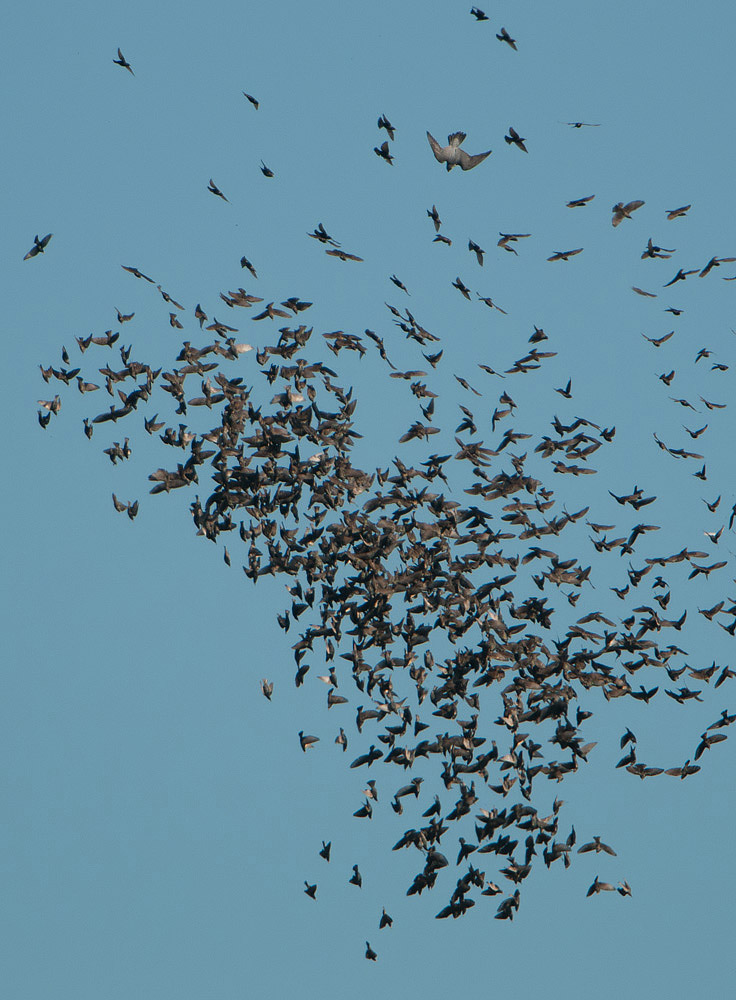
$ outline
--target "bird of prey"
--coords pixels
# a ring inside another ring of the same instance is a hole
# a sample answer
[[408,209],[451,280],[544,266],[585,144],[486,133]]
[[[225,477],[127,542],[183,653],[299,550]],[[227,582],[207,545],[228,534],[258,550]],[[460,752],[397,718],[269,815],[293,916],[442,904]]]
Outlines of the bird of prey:
[[583,198],[575,199],[567,203],[567,207],[572,208],[585,206],[586,204],[594,199],[595,195],[584,197]]
[[208,185],[208,189],[210,192],[226,201],[229,201],[219,188],[217,186],[211,178]]
[[471,169],[483,161],[492,151],[488,151],[480,154],[470,155],[460,148],[466,137],[466,133],[460,132],[453,133],[448,136],[448,145],[442,148],[428,131],[427,138],[437,161],[446,164],[448,172],[456,165],[460,165],[464,171]]
[[114,59],[113,62],[121,67],[127,69],[133,76],[134,74],[131,66],[125,59],[119,47],[117,51],[118,55],[118,59]]
[[395,128],[390,122],[385,115],[382,114],[379,118],[377,123],[379,129],[384,128],[387,132],[390,140],[394,142],[395,132]]
[[553,255],[547,258],[548,261],[567,260],[572,256],[579,254],[584,248],[575,249],[566,251],[557,251],[553,253]]
[[516,40],[512,38],[503,26],[500,33],[496,34],[496,37],[498,40],[506,42],[511,48],[517,51]]
[[37,255],[44,252],[53,234],[50,233],[41,239],[36,235],[34,237],[34,244],[23,259],[26,260],[36,256]]
[[612,213],[613,211],[612,224],[615,228],[625,218],[631,218],[631,213],[644,205],[644,201],[638,200],[624,204],[620,202],[613,206]]
[[524,144],[525,139],[518,134],[513,127],[509,127],[509,134],[503,137],[507,144],[514,144],[524,152],[528,152]]
[[274,177],[274,172],[265,164],[263,160],[261,162],[261,168],[260,166],[261,171],[266,177],[270,178]]
[[253,105],[257,111],[259,107],[259,102],[256,98],[251,95],[246,93],[247,92],[242,92],[244,97]]
[[388,140],[385,140],[380,147],[374,147],[374,153],[391,165],[393,164],[393,157],[390,153]]

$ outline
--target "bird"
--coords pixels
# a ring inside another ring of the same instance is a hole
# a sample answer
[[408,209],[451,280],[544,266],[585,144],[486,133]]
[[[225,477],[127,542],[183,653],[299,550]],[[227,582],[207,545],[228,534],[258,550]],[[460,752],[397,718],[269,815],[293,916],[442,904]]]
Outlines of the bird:
[[354,864],[352,870],[353,870],[353,874],[349,880],[349,884],[353,884],[360,888],[362,885],[362,877],[360,873],[359,868],[357,864]]
[[259,102],[256,98],[249,94],[243,91],[243,95],[251,104],[257,111],[259,107]]
[[393,165],[393,161],[394,157],[390,154],[388,139],[382,143],[380,147],[374,147],[374,152],[381,158],[391,165]]
[[600,127],[600,123],[591,123],[579,121],[574,122],[569,122],[563,123],[574,128],[579,129],[583,127]]
[[517,51],[516,40],[512,38],[503,26],[500,33],[496,34],[496,38],[500,41],[506,42],[511,48]]
[[578,853],[584,853],[593,852],[597,853],[604,852],[610,854],[608,855],[616,856],[616,852],[609,845],[602,843],[601,838],[597,836],[594,836],[593,841],[585,844],[578,849]]
[[471,15],[475,17],[477,21],[483,21],[489,19],[485,12],[480,9],[476,7],[472,7],[470,11]]
[[135,75],[130,64],[126,60],[121,51],[119,47],[117,51],[118,58],[113,60],[114,63],[128,70],[132,74],[130,75]]
[[322,840],[322,847],[319,852],[319,856],[328,862],[330,861],[331,841],[326,843]]
[[579,207],[583,207],[587,204],[594,199],[595,195],[584,197],[572,200],[567,203],[567,207],[572,208]]
[[366,959],[376,962],[377,958],[377,953],[371,948],[370,943],[366,940],[366,946],[365,955]]
[[39,239],[38,235],[34,236],[34,241],[33,245],[23,258],[25,260],[32,258],[45,251],[45,249],[53,235],[50,233],[40,239]]
[[617,227],[624,218],[631,219],[631,213],[644,205],[644,201],[639,200],[629,202],[625,204],[620,202],[613,206],[612,226]]
[[268,178],[272,178],[275,176],[273,171],[267,166],[263,160],[261,160],[261,164],[260,169],[263,174]]
[[548,261],[567,260],[572,256],[576,255],[582,252],[583,248],[579,248],[577,249],[562,251],[555,251],[551,256],[547,258]]
[[669,221],[673,220],[676,218],[683,217],[689,210],[693,206],[687,205],[673,210],[666,210],[666,216]]
[[305,880],[304,884],[305,886],[304,893],[310,897],[311,899],[316,900],[317,884],[310,884]]
[[528,152],[525,145],[524,146],[525,139],[519,136],[513,127],[509,127],[509,134],[504,137],[506,143],[515,145],[524,152]]
[[448,135],[448,146],[442,147],[427,130],[427,138],[437,161],[445,164],[449,172],[453,166],[460,165],[463,171],[472,169],[479,164],[491,154],[492,149],[480,154],[470,155],[460,147],[466,138],[466,134],[460,131]]
[[387,926],[390,927],[392,926],[393,920],[386,911],[383,907],[378,929],[382,929]]
[[437,209],[435,205],[433,205],[431,210],[427,210],[427,215],[432,219],[434,226],[436,232],[439,232],[441,225],[441,221]]
[[319,737],[304,734],[301,730],[298,735],[302,751],[305,752],[312,747],[315,743],[319,741]]
[[227,202],[228,200],[221,190],[217,186],[211,178],[208,185],[208,190],[215,195],[219,197],[223,200]]
[[268,701],[271,701],[272,696],[274,687],[274,683],[262,678],[261,683],[261,689],[263,694]]
[[241,256],[240,260],[240,264],[241,268],[246,269],[250,272],[255,279],[258,277],[255,269],[251,262],[245,256]]
[[395,127],[390,122],[385,115],[382,114],[378,120],[378,128],[381,129],[381,128],[385,129],[388,134],[390,140],[394,142],[395,134]]

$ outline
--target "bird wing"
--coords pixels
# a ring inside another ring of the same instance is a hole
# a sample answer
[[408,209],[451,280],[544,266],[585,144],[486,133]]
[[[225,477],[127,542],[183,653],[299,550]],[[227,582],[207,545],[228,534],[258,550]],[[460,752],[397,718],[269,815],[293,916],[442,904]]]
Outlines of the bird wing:
[[463,150],[459,148],[459,164],[463,170],[469,170],[481,163],[493,151],[489,150],[481,154],[469,155]]
[[447,158],[442,148],[434,137],[427,130],[427,137],[435,157],[439,163],[446,162]]

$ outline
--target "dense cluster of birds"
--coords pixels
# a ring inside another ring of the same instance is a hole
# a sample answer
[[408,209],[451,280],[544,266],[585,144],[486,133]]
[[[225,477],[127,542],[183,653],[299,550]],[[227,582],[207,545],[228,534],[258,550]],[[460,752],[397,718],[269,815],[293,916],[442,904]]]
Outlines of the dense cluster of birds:
[[[406,893],[417,896],[441,886],[445,896],[437,918],[461,917],[481,898],[496,899],[495,918],[513,920],[534,862],[569,867],[575,853],[607,860],[617,852],[598,835],[578,847],[575,828],[561,829],[561,799],[542,809],[540,787],[576,773],[597,747],[585,728],[600,700],[633,699],[646,705],[660,693],[683,706],[736,676],[727,664],[691,664],[680,637],[692,606],[683,590],[692,579],[718,577],[729,562],[697,547],[639,555],[661,525],[637,521],[658,498],[639,486],[610,492],[611,502],[637,523],[599,521],[587,505],[568,511],[560,484],[597,473],[590,461],[614,441],[615,430],[587,417],[554,418],[536,435],[517,429],[513,378],[539,369],[558,352],[540,349],[549,336],[535,326],[525,353],[502,371],[481,362],[478,378],[502,390],[479,388],[463,375],[454,376],[469,399],[494,397],[489,441],[471,405],[463,405],[451,450],[414,460],[396,455],[384,466],[365,470],[355,462],[357,397],[338,372],[340,360],[320,361],[318,344],[338,356],[375,351],[389,378],[405,381],[419,412],[396,443],[414,448],[438,434],[431,370],[442,364],[438,340],[410,310],[386,303],[391,320],[422,358],[418,368],[398,368],[377,332],[317,334],[302,319],[313,304],[295,295],[270,303],[240,287],[219,294],[228,310],[258,310],[252,321],[285,321],[265,346],[253,347],[197,304],[192,313],[197,344],[185,339],[166,370],[136,357],[117,330],[76,338],[80,357],[93,349],[104,360],[88,375],[63,347],[60,362],[40,367],[45,382],[77,387],[82,394],[106,391],[112,402],[83,420],[87,438],[148,408],[142,422],[103,449],[113,464],[129,460],[138,431],[157,436],[178,457],[149,474],[152,495],[199,489],[189,507],[198,534],[223,545],[224,563],[239,562],[248,581],[283,576],[289,597],[277,620],[283,631],[299,633],[292,645],[296,687],[305,684],[316,660],[337,722],[331,734],[297,733],[305,753],[327,738],[343,753],[357,743],[349,769],[381,767],[381,797],[399,817],[410,811],[414,818],[392,849],[414,851],[419,865]],[[628,728],[621,737],[619,768],[642,780],[665,774],[683,779],[699,772],[703,755],[723,740],[736,717],[725,708],[694,742],[690,758],[674,765],[641,758],[636,735]],[[570,555],[567,539],[586,526],[593,550],[617,555],[613,591],[622,604],[617,620],[591,604],[592,570],[586,559]],[[433,156],[447,167],[475,168],[491,153],[466,154],[460,130],[443,147],[427,132]],[[733,636],[736,631],[736,600],[720,590],[713,605],[695,612]],[[136,266],[122,267],[159,293],[173,330],[185,329],[185,307]],[[319,223],[307,236],[341,261],[361,262]],[[666,443],[655,434],[656,446],[676,458],[704,463],[696,476],[706,480],[705,454]],[[369,780],[355,818],[370,820],[379,803],[378,778]],[[601,881],[597,874],[586,894],[632,895],[627,880]],[[679,270],[666,287],[697,273],[703,278],[734,257],[714,257],[697,268]],[[374,152],[391,165],[395,128],[383,113],[377,124],[389,137]],[[639,199],[613,205],[614,228],[645,206]],[[42,428],[61,410],[61,396],[39,401]],[[736,502],[719,528],[707,534],[710,549],[736,521]],[[641,259],[668,258],[676,252],[648,239]],[[500,234],[497,247],[512,254],[528,233]],[[112,496],[115,510],[134,520],[140,503]],[[434,204],[426,211],[438,242],[449,242]],[[505,141],[526,153],[525,139],[511,126]],[[699,396],[711,419],[727,404]],[[25,259],[44,253],[52,234],[34,242]],[[281,680],[262,679],[261,690],[270,702]],[[567,261],[582,249],[554,250],[548,261]],[[485,251],[471,239],[467,248],[483,266]],[[565,400],[572,399],[572,377],[555,391]],[[305,880],[304,894],[317,901],[319,883]],[[664,211],[669,222],[685,215],[690,205]],[[468,300],[472,291],[458,276],[452,285]],[[569,208],[584,208],[595,195],[569,200]],[[348,882],[360,889],[363,880],[357,863]],[[685,430],[693,441],[706,433],[707,425]],[[720,509],[720,496],[704,502],[712,516]],[[331,842],[323,842],[318,856],[330,863]],[[257,280],[254,264],[243,256],[239,264]],[[115,308],[119,328],[135,318]],[[256,363],[244,373],[237,365],[246,355]],[[541,461],[550,474],[543,480],[532,466]],[[657,349],[674,334],[647,339]],[[504,27],[496,38],[517,49]],[[696,411],[692,401],[671,397],[678,405]],[[409,291],[396,274],[389,277],[398,290]],[[208,191],[228,201],[211,178]],[[134,72],[118,49],[117,65]],[[717,360],[710,370],[723,373],[729,365]],[[378,929],[392,926],[384,908]],[[503,313],[490,296],[476,298]],[[173,415],[159,421],[159,410],[167,405]],[[489,20],[482,10],[471,9],[477,21]],[[703,347],[694,364],[713,354]],[[366,959],[378,957],[366,940]],[[669,387],[673,371],[658,376]]]

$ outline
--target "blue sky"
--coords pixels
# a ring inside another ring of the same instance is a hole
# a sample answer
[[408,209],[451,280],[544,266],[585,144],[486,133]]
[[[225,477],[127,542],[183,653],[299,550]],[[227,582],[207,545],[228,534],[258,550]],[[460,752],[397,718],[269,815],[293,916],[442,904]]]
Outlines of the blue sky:
[[[188,493],[149,497],[147,475],[172,456],[138,424],[103,425],[88,442],[81,421],[110,402],[59,386],[63,407],[44,433],[38,426],[36,400],[54,397],[37,366],[59,363],[62,344],[77,365],[76,338],[118,329],[115,309],[136,315],[120,332],[139,358],[170,367],[183,339],[202,344],[194,305],[239,329],[238,338],[261,347],[277,330],[221,303],[219,293],[242,286],[268,303],[296,295],[315,304],[304,317],[321,333],[377,331],[396,365],[427,370],[420,353],[396,328],[384,303],[411,310],[446,352],[432,380],[442,434],[428,443],[397,444],[418,413],[405,381],[389,379],[372,347],[364,360],[315,349],[357,393],[358,458],[367,469],[452,448],[461,403],[474,411],[483,438],[503,389],[519,404],[514,429],[544,435],[554,414],[617,426],[615,441],[592,458],[598,476],[550,477],[568,507],[627,530],[640,519],[662,526],[636,555],[698,547],[730,564],[705,582],[674,571],[672,609],[688,612],[687,629],[676,637],[694,667],[733,662],[732,637],[696,613],[733,594],[733,532],[713,547],[704,534],[727,523],[734,496],[732,411],[736,316],[736,263],[664,288],[678,269],[701,269],[712,256],[736,256],[731,95],[735,13],[724,3],[621,4],[594,12],[589,4],[488,6],[489,22],[477,23],[465,3],[284,3],[213,3],[205,12],[165,2],[106,12],[96,5],[20,7],[5,14],[2,253],[5,351],[4,630],[1,781],[2,965],[8,995],[26,998],[178,998],[350,994],[366,999],[397,988],[433,998],[455,989],[462,976],[481,989],[612,997],[629,988],[654,998],[725,992],[731,980],[734,790],[732,741],[706,752],[696,776],[640,781],[614,766],[625,727],[637,732],[641,758],[670,767],[691,757],[702,731],[733,703],[733,680],[693,704],[596,700],[588,737],[599,742],[588,769],[540,791],[540,809],[559,795],[582,843],[598,833],[617,849],[616,859],[577,855],[570,870],[535,868],[514,923],[493,920],[492,902],[453,922],[433,919],[448,894],[405,898],[417,857],[389,849],[413,821],[388,807],[403,774],[375,773],[382,794],[371,823],[354,819],[368,774],[349,770],[332,737],[343,723],[358,754],[354,691],[341,722],[326,707],[319,662],[297,692],[291,643],[274,620],[287,597],[280,580],[250,584],[232,543],[233,567],[192,529]],[[581,526],[578,539],[596,584],[576,610],[623,611],[609,587],[625,579],[627,559],[597,554]],[[476,170],[446,172],[428,149],[426,130],[440,139],[462,129],[468,152],[494,151]],[[539,372],[496,379],[478,370],[479,362],[503,371],[526,352],[535,325],[545,329],[552,357]],[[120,265],[138,266],[185,306],[182,331],[173,330],[155,286],[132,278]],[[340,262],[305,235],[319,224],[364,262]],[[677,460],[659,450],[651,435],[704,454],[708,482],[692,477],[701,462]],[[637,515],[609,498],[638,484],[659,499]],[[381,113],[396,126],[392,167],[374,155]],[[631,883],[634,896],[584,896],[594,876]],[[134,457],[114,467],[102,450],[129,434]],[[646,204],[615,229],[611,205],[637,199]],[[110,493],[142,505],[135,523],[114,512]],[[649,239],[676,252],[669,260],[640,259]],[[496,245],[503,232],[530,233],[512,255]],[[44,254],[23,262],[35,234],[54,233]],[[260,383],[254,351],[238,360],[244,378]],[[323,736],[314,752],[300,753],[298,730]],[[433,243],[432,204],[453,246]],[[527,139],[528,155],[503,141],[510,125]],[[494,37],[503,25],[518,42],[517,53]],[[570,262],[548,263],[551,253],[580,247]],[[471,238],[487,252],[482,269],[466,246]],[[276,683],[272,704],[258,690],[262,676]],[[468,303],[451,284],[458,276],[475,293]],[[319,883],[316,904],[302,893],[304,879]],[[323,839],[334,843],[329,867],[317,854]],[[361,891],[347,883],[355,862],[364,876]],[[377,930],[382,906],[394,917],[393,929]],[[112,63],[120,46],[136,76]],[[665,211],[689,204],[687,216],[668,222]],[[475,295],[490,296],[508,315],[486,308]],[[594,194],[586,208],[568,209],[567,201]],[[255,264],[258,280],[239,267],[242,254]],[[484,396],[462,390],[455,375],[467,378]],[[429,770],[420,807],[435,794]],[[379,955],[374,965],[363,958],[367,939]],[[659,350],[644,341],[673,331]],[[709,431],[692,442],[681,425]],[[571,378],[573,400],[554,394]],[[230,202],[206,191],[211,177]],[[699,397],[729,405],[707,411]],[[656,377],[675,369],[669,389]],[[702,502],[723,498],[713,515]],[[389,282],[396,273],[411,297]]]

